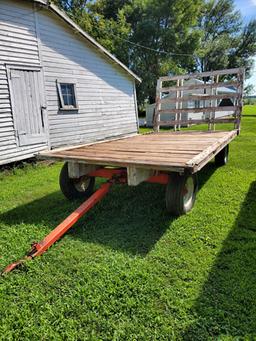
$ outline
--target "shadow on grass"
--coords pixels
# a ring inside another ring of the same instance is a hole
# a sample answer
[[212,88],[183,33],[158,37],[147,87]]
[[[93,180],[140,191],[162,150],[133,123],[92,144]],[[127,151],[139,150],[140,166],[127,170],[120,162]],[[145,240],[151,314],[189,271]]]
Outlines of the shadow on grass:
[[[151,250],[167,229],[171,227],[172,222],[175,218],[168,215],[165,208],[165,186],[154,184],[142,184],[136,187],[129,187],[116,185],[104,199],[82,218],[68,234],[73,238],[80,239],[86,242],[89,242],[106,245],[112,248],[133,254],[145,255]],[[5,224],[12,225],[21,223],[42,226],[46,232],[50,231],[57,225],[81,203],[77,202],[70,202],[65,199],[61,192],[55,192],[46,196],[24,205],[15,208],[1,215],[0,220]],[[213,163],[209,163],[199,175],[200,188],[204,184],[216,169]]]
[[233,229],[225,241],[207,280],[197,301],[191,311],[195,317],[195,321],[184,334],[184,340],[197,340],[220,339],[224,337],[239,339],[255,339],[256,335],[256,181],[251,184],[249,190],[240,210]]

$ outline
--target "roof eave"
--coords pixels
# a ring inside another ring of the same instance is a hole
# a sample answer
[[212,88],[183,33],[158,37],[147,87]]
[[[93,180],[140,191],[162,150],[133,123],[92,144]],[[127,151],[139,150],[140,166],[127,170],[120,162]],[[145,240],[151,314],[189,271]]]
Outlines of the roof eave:
[[33,1],[42,5],[47,5],[48,4],[48,0],[33,0]]
[[98,49],[98,50],[109,58],[113,61],[123,69],[131,76],[137,81],[140,83],[142,82],[142,79],[139,77],[120,61],[106,49],[101,45],[87,33],[84,31],[71,19],[69,17],[64,11],[60,10],[57,6],[52,3],[46,2],[42,0],[33,0],[36,2],[46,6],[50,9],[60,17],[67,23],[71,26]]

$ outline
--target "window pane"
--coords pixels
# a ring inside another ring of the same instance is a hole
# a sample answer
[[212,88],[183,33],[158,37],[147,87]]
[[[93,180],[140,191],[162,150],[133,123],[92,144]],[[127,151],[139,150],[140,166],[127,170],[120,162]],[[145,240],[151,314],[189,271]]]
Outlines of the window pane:
[[65,95],[67,92],[67,85],[65,84],[61,84],[61,90],[63,95]]
[[68,100],[68,98],[66,94],[64,95],[63,93],[63,97],[64,105],[69,105]]
[[76,107],[75,93],[74,90],[74,84],[62,83],[61,85],[60,83],[61,91],[62,95],[64,104],[66,106],[73,107],[71,106]]
[[72,86],[70,83],[68,87],[67,85],[67,94],[71,95],[72,93],[73,84]]

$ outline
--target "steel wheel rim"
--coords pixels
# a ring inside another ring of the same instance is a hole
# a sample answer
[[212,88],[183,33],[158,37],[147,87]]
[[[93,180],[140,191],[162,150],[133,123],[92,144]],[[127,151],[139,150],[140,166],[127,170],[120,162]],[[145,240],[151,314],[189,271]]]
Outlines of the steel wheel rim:
[[188,209],[191,205],[193,201],[194,189],[194,181],[192,177],[188,177],[185,184],[184,189],[183,201],[185,209]]
[[226,150],[225,152],[224,163],[227,163],[228,159],[228,154]]
[[82,177],[74,180],[74,186],[78,192],[84,192],[88,189],[90,182],[90,178],[86,176],[84,176]]

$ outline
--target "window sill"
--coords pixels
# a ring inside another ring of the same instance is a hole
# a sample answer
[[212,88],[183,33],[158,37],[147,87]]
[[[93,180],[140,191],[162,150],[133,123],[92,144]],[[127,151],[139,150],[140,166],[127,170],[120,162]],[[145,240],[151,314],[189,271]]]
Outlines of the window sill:
[[58,115],[78,115],[79,113],[79,109],[77,108],[72,108],[68,109],[64,108],[66,109],[59,109],[58,111]]
[[78,108],[59,108],[59,111],[77,111],[80,109]]

